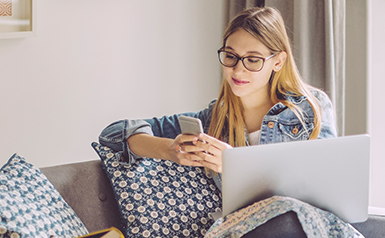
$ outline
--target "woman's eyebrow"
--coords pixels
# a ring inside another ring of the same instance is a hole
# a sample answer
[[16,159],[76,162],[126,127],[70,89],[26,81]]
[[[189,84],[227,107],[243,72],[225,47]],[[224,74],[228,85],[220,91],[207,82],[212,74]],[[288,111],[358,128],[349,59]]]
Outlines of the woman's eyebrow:
[[[248,51],[247,54],[257,54],[263,56],[263,54],[258,51]],[[228,49],[234,52],[236,52],[233,48],[229,46],[225,46],[224,49]]]

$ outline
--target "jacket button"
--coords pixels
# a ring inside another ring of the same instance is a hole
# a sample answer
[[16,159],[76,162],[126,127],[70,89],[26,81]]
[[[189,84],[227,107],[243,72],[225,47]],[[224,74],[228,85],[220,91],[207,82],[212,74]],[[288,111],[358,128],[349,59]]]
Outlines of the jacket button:
[[293,134],[297,134],[299,130],[298,130],[296,126],[295,125],[295,129],[294,127],[292,131]]
[[273,128],[274,126],[274,122],[270,121],[268,124],[269,129],[270,128]]

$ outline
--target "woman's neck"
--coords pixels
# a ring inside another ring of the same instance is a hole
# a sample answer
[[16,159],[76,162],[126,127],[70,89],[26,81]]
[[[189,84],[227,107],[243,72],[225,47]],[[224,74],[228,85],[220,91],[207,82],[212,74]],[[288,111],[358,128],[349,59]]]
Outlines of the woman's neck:
[[246,99],[241,99],[243,105],[244,111],[244,118],[246,126],[247,129],[249,133],[259,130],[261,126],[263,118],[274,104],[273,103],[268,95],[260,95],[259,97],[255,97],[251,99],[245,100]]
[[243,107],[245,111],[254,111],[266,108],[267,106],[269,110],[273,105],[273,103],[270,97],[268,90],[261,90],[257,93],[255,93],[241,98],[241,100]]

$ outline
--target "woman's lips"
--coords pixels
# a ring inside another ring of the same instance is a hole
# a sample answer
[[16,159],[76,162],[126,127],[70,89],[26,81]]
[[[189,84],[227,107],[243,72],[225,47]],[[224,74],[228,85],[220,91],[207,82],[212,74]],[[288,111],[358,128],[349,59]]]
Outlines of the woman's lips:
[[235,84],[239,86],[241,86],[249,83],[249,81],[244,81],[233,78],[232,79],[234,83]]

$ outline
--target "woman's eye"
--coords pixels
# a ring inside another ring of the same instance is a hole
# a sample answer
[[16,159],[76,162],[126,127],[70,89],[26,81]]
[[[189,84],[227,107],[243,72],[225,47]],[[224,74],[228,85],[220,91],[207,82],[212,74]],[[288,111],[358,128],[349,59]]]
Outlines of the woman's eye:
[[231,54],[226,54],[226,58],[229,59],[235,59],[235,56]]
[[253,64],[258,63],[262,60],[258,58],[247,58],[247,60],[248,62]]

